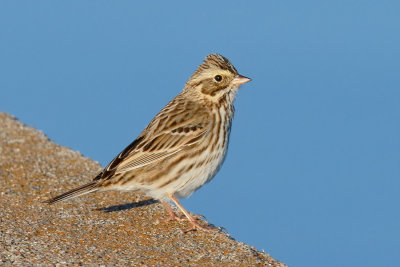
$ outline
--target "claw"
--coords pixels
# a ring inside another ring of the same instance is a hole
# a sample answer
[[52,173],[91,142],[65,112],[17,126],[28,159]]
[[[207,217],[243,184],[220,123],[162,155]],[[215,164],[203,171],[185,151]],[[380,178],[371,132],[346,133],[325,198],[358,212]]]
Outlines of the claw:
[[[167,218],[159,220],[162,222],[177,221],[191,221],[185,216],[180,216],[178,215],[168,207],[169,208],[166,208],[169,214],[169,215]],[[202,221],[202,218],[205,219],[205,216],[201,215],[195,215],[191,214],[191,217],[197,221]]]
[[203,220],[201,219],[207,220],[205,216],[200,214],[196,215],[194,214],[190,214],[194,219],[199,220]]
[[192,226],[182,232],[187,233],[193,231],[202,230],[207,231],[220,230],[220,228],[219,227],[215,227],[210,225],[204,226],[200,224],[196,221],[191,221]]
[[202,222],[202,218],[206,219],[205,218],[205,216],[201,215],[194,215],[186,211],[173,195],[174,194],[167,194],[169,197],[184,214],[185,215],[184,217],[180,217],[175,214],[175,213],[171,208],[166,202],[162,201],[162,203],[165,208],[170,215],[170,217],[166,219],[168,220],[166,221],[175,220],[180,220],[178,221],[186,220],[190,222],[192,226],[182,232],[186,233],[191,231],[202,230],[208,231],[215,230],[221,230],[221,228],[212,226],[210,225],[205,226],[199,223]]
[[181,221],[183,219],[180,217],[175,215],[171,215],[167,217],[167,218],[159,220],[162,222],[167,222],[177,220],[177,221]]

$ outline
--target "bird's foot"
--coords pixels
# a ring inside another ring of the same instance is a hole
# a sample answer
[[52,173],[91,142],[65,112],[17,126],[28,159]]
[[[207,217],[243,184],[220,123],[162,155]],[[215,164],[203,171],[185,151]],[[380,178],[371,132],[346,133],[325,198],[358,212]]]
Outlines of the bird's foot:
[[[167,218],[160,220],[164,222],[175,221],[190,221],[185,215],[181,215],[181,216],[175,214],[177,213],[173,212],[171,213],[169,213],[169,218],[168,216]],[[192,215],[191,213],[191,217],[196,221],[202,221],[202,219],[206,219],[205,216],[201,215]]]
[[186,219],[186,218],[181,217],[183,216],[179,216],[174,213],[170,214],[167,218],[164,219],[161,219],[162,222],[177,221],[182,221]]
[[193,220],[189,220],[192,226],[182,232],[187,233],[189,233],[188,232],[200,230],[207,231],[220,231],[224,229],[220,227],[216,227],[214,226],[209,224],[205,225],[200,224],[197,220],[191,221]]
[[166,202],[162,202],[162,204],[168,213],[169,215],[169,217],[165,219],[160,220],[165,222],[177,220],[178,221],[188,221],[197,220],[201,221],[202,218],[205,219],[207,218],[203,215],[194,215],[189,213],[189,217],[192,219],[190,219],[185,215],[180,216],[176,214]]
[[[172,194],[168,194],[168,195],[171,199],[180,209],[184,214],[184,216],[179,216],[175,214],[175,213],[167,203],[163,201],[161,202],[170,216],[162,221],[166,221],[176,220],[181,221],[188,221],[191,223],[191,227],[190,227],[182,232],[186,233],[191,231],[202,230],[208,231],[215,230],[220,230],[223,228],[215,227],[214,226],[207,224],[209,223],[203,221],[202,218],[206,219],[205,218],[205,216],[201,215],[194,215],[186,211],[182,206],[175,198]],[[203,225],[203,223],[208,223],[206,224],[208,225]]]

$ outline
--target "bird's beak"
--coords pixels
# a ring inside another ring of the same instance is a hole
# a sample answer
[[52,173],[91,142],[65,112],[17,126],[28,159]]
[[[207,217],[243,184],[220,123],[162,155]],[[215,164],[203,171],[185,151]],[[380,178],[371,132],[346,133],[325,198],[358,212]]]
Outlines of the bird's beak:
[[251,81],[251,79],[241,75],[238,75],[233,79],[232,84],[235,85],[241,85],[250,81]]

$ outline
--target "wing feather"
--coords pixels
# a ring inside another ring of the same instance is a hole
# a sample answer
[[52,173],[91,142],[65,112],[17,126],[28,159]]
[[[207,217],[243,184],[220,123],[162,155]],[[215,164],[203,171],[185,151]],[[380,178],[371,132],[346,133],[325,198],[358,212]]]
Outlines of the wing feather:
[[172,134],[170,133],[166,133],[160,136],[154,138],[147,143],[151,146],[144,145],[142,149],[132,151],[115,169],[115,174],[121,173],[136,169],[158,161],[165,158],[170,157],[177,153],[186,147],[200,141],[201,137],[206,133],[206,130],[189,133],[176,133]]
[[160,112],[146,128],[139,137],[120,153],[94,180],[105,180],[110,179],[113,175],[123,173],[149,165],[168,157],[172,157],[180,151],[191,145],[202,140],[206,135],[209,129],[210,113],[200,107],[199,105],[192,102],[186,102],[184,107],[179,103],[174,103],[174,99]]

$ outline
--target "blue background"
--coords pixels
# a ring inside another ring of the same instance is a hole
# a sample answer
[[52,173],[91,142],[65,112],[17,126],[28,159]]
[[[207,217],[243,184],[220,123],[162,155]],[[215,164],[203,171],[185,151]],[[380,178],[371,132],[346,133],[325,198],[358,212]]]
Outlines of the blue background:
[[229,58],[241,74],[251,77],[253,81],[241,87],[237,100],[229,153],[223,168],[214,180],[182,203],[189,211],[205,215],[216,225],[226,227],[233,237],[261,249],[291,266],[398,266],[400,227],[399,203],[400,175],[400,1],[265,1],[179,1],[136,1],[0,1],[0,109],[41,130],[57,143],[70,147],[105,165],[138,135],[157,112],[182,89],[187,79],[208,53],[217,52]]

